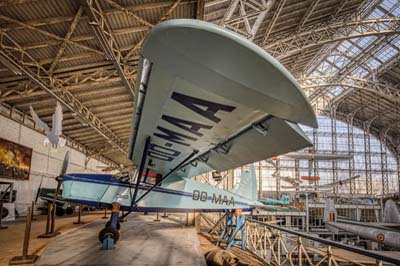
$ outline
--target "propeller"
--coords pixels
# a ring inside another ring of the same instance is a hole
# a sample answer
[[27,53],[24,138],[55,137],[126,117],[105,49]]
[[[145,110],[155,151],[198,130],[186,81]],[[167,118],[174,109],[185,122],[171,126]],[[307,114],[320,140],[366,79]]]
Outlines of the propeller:
[[41,192],[41,188],[44,176],[42,174],[42,177],[37,191],[35,199],[35,203],[34,201],[35,205],[36,205],[39,198],[40,192]]
[[69,157],[69,151],[66,152],[61,169],[60,174],[60,175],[55,178],[57,182],[57,186],[53,199],[53,204],[54,206],[57,197],[60,191],[61,186],[62,182],[62,178],[65,173],[66,175],[67,167],[68,169]]

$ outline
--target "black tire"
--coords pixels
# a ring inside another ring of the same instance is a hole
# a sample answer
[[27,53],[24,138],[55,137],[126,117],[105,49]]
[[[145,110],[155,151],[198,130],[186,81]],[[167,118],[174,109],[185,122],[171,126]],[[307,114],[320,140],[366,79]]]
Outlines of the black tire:
[[6,207],[2,207],[2,218],[1,216],[2,219],[8,216],[9,215],[9,211]]
[[56,215],[59,216],[63,216],[65,213],[65,209],[62,207],[60,207],[56,206]]
[[[116,229],[119,231],[121,227],[121,225],[119,221],[117,223]],[[108,221],[105,226],[106,227],[111,227],[111,221]]]
[[114,244],[119,240],[120,234],[118,230],[114,228],[110,227],[107,227],[103,229],[99,232],[99,239],[100,243],[103,243],[104,240],[109,237],[113,239],[114,240]]
[[65,213],[68,215],[70,215],[74,213],[74,211],[73,207],[69,206],[67,208],[66,206]]

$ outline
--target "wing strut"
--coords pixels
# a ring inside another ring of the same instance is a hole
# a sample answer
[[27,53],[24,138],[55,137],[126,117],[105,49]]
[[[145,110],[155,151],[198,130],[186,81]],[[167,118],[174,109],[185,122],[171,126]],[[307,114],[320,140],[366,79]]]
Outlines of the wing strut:
[[136,199],[139,185],[141,180],[141,178],[146,162],[148,151],[151,142],[151,138],[149,135],[146,139],[144,150],[142,156],[140,167],[138,173],[136,182],[133,196],[131,201],[131,205],[132,207]]
[[[148,190],[144,193],[135,201],[132,198],[131,207],[130,205],[131,209],[128,212],[120,217],[120,219],[124,219],[127,216],[132,212],[132,207],[138,203],[141,200],[148,194],[156,187],[160,185],[162,182],[163,181],[179,169],[188,161],[200,151],[197,150],[195,150],[180,163],[167,174],[157,182]],[[146,138],[146,144],[147,146],[147,141],[150,137],[149,136],[147,140]],[[137,189],[137,186],[134,193],[136,194]],[[141,163],[141,167],[142,169],[142,164],[144,168],[144,164]],[[143,155],[146,156],[147,153]],[[135,185],[138,186],[138,182],[137,185]]]

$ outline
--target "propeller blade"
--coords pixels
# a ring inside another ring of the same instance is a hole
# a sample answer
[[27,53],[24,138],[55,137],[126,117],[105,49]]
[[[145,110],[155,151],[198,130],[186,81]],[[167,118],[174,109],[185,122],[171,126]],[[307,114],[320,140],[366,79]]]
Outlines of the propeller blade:
[[62,184],[61,179],[59,176],[57,179],[56,177],[57,182],[57,186],[53,199],[53,204],[54,204],[58,195],[60,191],[61,185]]
[[35,203],[34,201],[35,205],[36,205],[39,198],[39,197],[41,190],[42,183],[44,176],[42,175],[41,181],[39,186],[38,189],[35,199]]
[[68,168],[69,158],[69,151],[67,151],[67,153],[65,155],[62,166],[60,174],[60,178],[61,177],[65,174],[66,174],[67,168]]

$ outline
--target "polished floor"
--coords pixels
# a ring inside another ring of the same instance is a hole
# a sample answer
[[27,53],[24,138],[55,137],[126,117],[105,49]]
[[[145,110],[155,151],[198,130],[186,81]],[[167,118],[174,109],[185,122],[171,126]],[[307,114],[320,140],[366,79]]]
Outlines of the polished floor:
[[186,216],[178,215],[171,215],[167,218],[163,218],[158,222],[154,221],[156,215],[149,215],[133,214],[128,217],[128,221],[122,223],[121,232],[121,236],[114,250],[101,250],[101,246],[98,240],[98,232],[104,227],[105,221],[101,220],[90,223],[76,231],[58,237],[51,242],[35,265],[205,265],[205,260],[201,250],[199,241],[194,228],[185,226],[186,220]]

